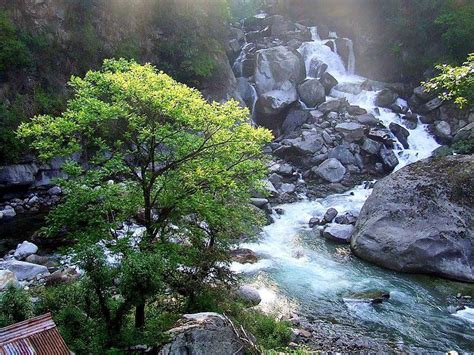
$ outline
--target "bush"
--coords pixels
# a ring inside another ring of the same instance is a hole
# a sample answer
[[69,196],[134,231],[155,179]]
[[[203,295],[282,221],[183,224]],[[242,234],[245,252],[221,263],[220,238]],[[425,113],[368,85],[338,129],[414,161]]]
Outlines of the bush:
[[31,54],[24,40],[18,30],[7,16],[5,12],[0,11],[0,72],[2,72],[12,68],[19,68],[31,64]]
[[4,327],[8,325],[16,323],[30,318],[33,314],[32,309],[33,311],[32,303],[28,292],[22,289],[18,288],[11,284],[10,284],[4,292],[0,296],[0,327]]

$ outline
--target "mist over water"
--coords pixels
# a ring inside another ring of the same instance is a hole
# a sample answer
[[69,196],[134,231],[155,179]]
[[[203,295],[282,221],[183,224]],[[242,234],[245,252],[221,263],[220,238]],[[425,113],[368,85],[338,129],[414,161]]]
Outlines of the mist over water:
[[[348,246],[335,245],[319,236],[319,231],[309,229],[308,222],[311,217],[322,217],[328,208],[333,207],[341,214],[349,212],[357,215],[371,192],[363,186],[358,186],[348,192],[310,201],[306,199],[300,202],[278,206],[284,211],[283,215],[273,215],[274,223],[265,227],[258,242],[241,245],[254,251],[261,257],[256,264],[233,264],[234,270],[245,275],[260,290],[263,301],[261,307],[267,311],[294,312],[312,318],[349,326],[388,341],[423,348],[429,351],[445,351],[454,350],[468,352],[474,351],[474,310],[469,308],[457,312],[453,307],[456,303],[455,294],[472,290],[472,285],[425,276],[408,275],[389,271],[367,263],[350,255]],[[342,84],[361,84],[367,79],[353,74],[355,57],[347,69],[341,58],[320,40],[316,29],[312,28],[313,40],[302,44],[298,51],[302,54],[308,73],[313,61],[318,60],[328,65],[327,71]],[[394,150],[399,160],[396,170],[413,162],[429,157],[438,146],[425,125],[418,122],[417,128],[409,130],[410,134],[408,138],[409,148],[405,150],[399,142]],[[333,89],[327,100],[344,97],[353,105],[362,107],[379,118],[386,127],[392,122],[402,124],[401,118],[390,110],[375,106],[376,91],[360,90],[359,94],[351,94]],[[352,302],[350,297],[372,291],[390,292],[390,300],[379,305],[361,302]],[[398,105],[407,105],[399,98]]]

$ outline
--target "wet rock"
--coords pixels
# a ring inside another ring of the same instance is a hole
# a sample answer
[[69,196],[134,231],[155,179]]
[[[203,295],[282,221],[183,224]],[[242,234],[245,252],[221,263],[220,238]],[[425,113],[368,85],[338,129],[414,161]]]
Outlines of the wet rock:
[[275,90],[264,93],[259,96],[256,105],[256,110],[263,114],[270,115],[274,115],[278,114],[297,100],[298,98],[296,91],[291,88],[284,90]]
[[335,223],[340,224],[355,224],[358,218],[351,213],[345,213],[345,214],[337,216],[334,221]]
[[337,215],[338,215],[338,211],[334,208],[329,208],[326,212],[323,218],[323,220],[327,223],[328,223],[332,222]]
[[313,217],[309,220],[308,224],[310,228],[314,228],[316,226],[321,224],[321,222],[319,218]]
[[415,273],[433,274],[462,281],[474,282],[474,218],[472,192],[474,188],[474,155],[459,155],[440,158],[430,158],[409,165],[377,182],[372,193],[362,208],[351,243],[351,247],[354,253],[361,258],[396,271]]
[[231,256],[233,261],[243,264],[253,264],[257,262],[258,258],[256,254],[252,250],[244,248],[232,250],[230,253]]
[[38,276],[44,276],[49,275],[48,269],[44,266],[21,261],[13,260],[7,260],[9,261],[0,262],[0,268],[7,269],[13,272],[19,281],[25,280],[29,280],[33,279]]
[[365,126],[355,122],[344,122],[339,124],[335,127],[336,131],[341,132],[344,136],[345,140],[349,142],[357,141],[363,138],[365,133]]
[[376,106],[384,107],[388,108],[397,100],[398,96],[398,94],[387,88],[382,90],[377,94],[377,96],[375,102]]
[[186,314],[178,322],[177,326],[168,332],[172,339],[160,349],[159,354],[164,355],[189,354],[196,354],[217,355],[228,354],[243,355],[245,352],[245,345],[238,335],[233,331],[232,327],[225,317],[217,313],[205,312],[206,313]]
[[30,242],[26,241],[25,241],[20,244],[19,243],[15,251],[14,256],[16,259],[21,260],[29,256],[30,255],[34,254],[38,251],[38,247],[34,244]]
[[402,145],[404,149],[408,149],[409,147],[408,140],[408,136],[410,135],[409,131],[405,128],[396,123],[392,122],[391,122],[389,126],[390,131],[391,131]]
[[358,106],[352,105],[351,105],[347,108],[347,112],[349,115],[356,116],[360,116],[368,114],[366,109],[365,111],[365,109]]
[[380,143],[382,143],[386,146],[392,146],[394,142],[390,135],[388,130],[384,129],[375,128],[371,128],[368,133],[367,136],[369,138]]
[[399,163],[399,161],[393,150],[387,148],[383,146],[382,147],[379,153],[383,163],[385,169],[389,172],[391,172]]
[[355,164],[356,160],[354,156],[349,149],[349,148],[343,145],[339,145],[329,151],[328,156],[328,158],[334,158],[338,160],[344,165]]
[[15,275],[12,271],[8,270],[0,270],[0,291],[4,290],[5,289],[11,284],[16,287],[17,285],[18,287],[18,281]]
[[353,232],[354,228],[352,225],[348,225],[334,224],[335,225],[330,225],[325,228],[323,232],[323,237],[330,240],[340,243],[349,243]]
[[311,108],[316,106],[324,102],[325,102],[325,89],[323,85],[316,79],[308,79],[298,86],[298,93],[301,99],[307,107]]
[[363,303],[380,304],[390,299],[390,293],[385,291],[367,291],[369,292],[364,292],[351,295],[348,297],[344,297],[344,302],[355,303],[359,303],[357,302]]
[[237,297],[243,302],[252,306],[255,306],[261,303],[261,297],[258,291],[258,290],[251,286],[247,285],[243,285],[238,288],[236,292]]
[[344,101],[337,99],[338,100],[333,100],[325,102],[318,106],[318,110],[326,114],[330,112],[339,112],[345,105]]
[[327,72],[324,72],[321,76],[319,80],[325,89],[326,95],[330,95],[329,94],[334,87],[338,84],[338,82],[332,75]]
[[316,58],[312,58],[312,59],[309,65],[309,69],[307,74],[309,77],[316,78],[320,78],[325,74],[328,67],[329,66]]
[[313,168],[312,171],[325,180],[332,183],[340,182],[343,178],[346,172],[346,169],[337,159],[331,158],[326,160],[316,168]]

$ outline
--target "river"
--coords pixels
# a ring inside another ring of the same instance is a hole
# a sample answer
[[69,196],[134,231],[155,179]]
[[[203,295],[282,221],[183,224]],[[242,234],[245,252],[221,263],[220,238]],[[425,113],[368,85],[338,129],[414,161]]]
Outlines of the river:
[[[350,254],[348,246],[336,245],[320,237],[319,232],[309,229],[308,222],[311,217],[322,217],[329,207],[336,208],[339,213],[350,212],[357,214],[372,191],[358,185],[354,190],[320,199],[310,200],[303,198],[300,202],[278,206],[285,212],[281,215],[273,215],[274,223],[264,228],[258,242],[241,245],[256,252],[260,258],[256,264],[232,264],[233,270],[242,274],[259,289],[262,299],[261,307],[269,311],[286,312],[290,308],[300,315],[352,327],[369,336],[373,334],[389,343],[400,343],[433,352],[454,350],[465,352],[474,352],[474,310],[470,308],[456,312],[457,294],[474,294],[474,286],[433,277],[402,274],[383,269],[360,260]],[[316,28],[312,28],[313,40],[302,44],[299,51],[303,56],[308,70],[312,60],[317,59],[329,65],[327,71],[335,77],[340,84],[359,85],[367,79],[349,73],[340,57],[320,40]],[[417,128],[411,130],[408,139],[409,149],[404,150],[400,143],[395,150],[399,160],[396,170],[406,165],[427,157],[439,146],[428,132],[426,126],[418,122]],[[393,121],[402,125],[401,118],[390,110],[375,106],[376,91],[352,90],[352,94],[333,89],[330,95],[334,98],[346,97],[351,105],[357,105],[372,113],[387,126]],[[390,291],[390,300],[376,306],[368,303],[350,301],[352,296],[376,290]],[[403,106],[407,103],[399,99],[398,104]]]

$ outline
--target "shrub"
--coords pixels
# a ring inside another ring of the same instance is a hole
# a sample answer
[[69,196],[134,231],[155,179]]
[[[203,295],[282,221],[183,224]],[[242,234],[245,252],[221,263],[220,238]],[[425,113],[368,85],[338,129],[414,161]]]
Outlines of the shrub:
[[4,292],[0,296],[0,327],[2,327],[25,320],[31,317],[33,314],[32,302],[28,292],[20,288],[16,288],[14,285],[10,284]]

